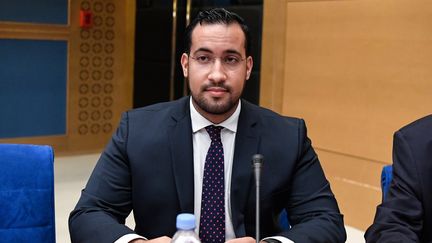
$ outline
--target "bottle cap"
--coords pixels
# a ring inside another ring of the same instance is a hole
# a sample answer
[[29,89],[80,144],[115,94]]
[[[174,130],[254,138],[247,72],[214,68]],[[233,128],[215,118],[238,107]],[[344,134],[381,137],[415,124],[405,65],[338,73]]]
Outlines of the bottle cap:
[[176,220],[176,226],[178,229],[187,230],[191,230],[195,228],[195,217],[193,214],[187,213],[181,213],[183,214],[178,214]]

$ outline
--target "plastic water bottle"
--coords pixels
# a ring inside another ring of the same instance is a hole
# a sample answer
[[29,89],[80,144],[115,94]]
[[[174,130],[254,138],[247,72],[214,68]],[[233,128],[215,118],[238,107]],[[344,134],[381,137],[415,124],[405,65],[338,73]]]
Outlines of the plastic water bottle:
[[171,242],[174,243],[201,243],[201,242],[198,236],[194,231],[195,227],[195,216],[192,214],[186,213],[181,214],[177,215],[176,222],[177,231],[174,235]]

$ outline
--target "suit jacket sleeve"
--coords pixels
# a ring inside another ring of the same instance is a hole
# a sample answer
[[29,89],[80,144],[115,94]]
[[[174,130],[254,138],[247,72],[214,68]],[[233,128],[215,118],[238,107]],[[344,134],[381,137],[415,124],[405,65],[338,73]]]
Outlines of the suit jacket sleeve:
[[292,228],[288,231],[281,234],[295,242],[345,242],[346,236],[343,220],[343,216],[340,214],[336,200],[331,190],[330,185],[325,176],[317,156],[312,147],[310,139],[306,136],[306,127],[303,120],[299,120],[299,138],[297,156],[297,163],[295,167],[293,178],[291,182],[291,192],[286,207]]
[[417,164],[414,158],[412,146],[405,138],[402,132],[400,131],[394,135],[393,154],[393,177],[386,201],[377,207],[374,223],[366,232],[365,237],[367,242],[419,242],[420,236],[422,229],[422,216],[424,212],[422,208],[420,186],[419,184],[420,178]]
[[69,219],[69,229],[72,242],[113,242],[122,236],[133,231],[124,225],[125,219],[129,214],[131,210],[131,194],[130,175],[128,161],[126,153],[127,148],[128,118],[126,112],[122,118],[119,127],[99,159],[95,168],[91,175],[87,184],[75,208],[71,213]]

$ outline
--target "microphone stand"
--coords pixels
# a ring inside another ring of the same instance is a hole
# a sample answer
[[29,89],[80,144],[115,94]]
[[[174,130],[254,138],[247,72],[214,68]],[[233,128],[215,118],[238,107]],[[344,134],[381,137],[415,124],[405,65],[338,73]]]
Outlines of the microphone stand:
[[256,243],[260,243],[260,181],[261,169],[263,164],[264,156],[260,154],[256,154],[252,156],[252,166],[254,169],[255,180],[256,188]]

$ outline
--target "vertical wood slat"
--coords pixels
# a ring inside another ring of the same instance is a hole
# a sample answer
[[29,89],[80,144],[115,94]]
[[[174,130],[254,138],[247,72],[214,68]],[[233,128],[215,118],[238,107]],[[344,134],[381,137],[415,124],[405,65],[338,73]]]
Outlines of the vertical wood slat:
[[283,89],[285,80],[284,76],[285,58],[286,12],[287,3],[285,1],[275,0],[265,0],[263,7],[263,24],[262,45],[261,66],[260,105],[264,106],[277,112],[282,112],[283,108]]

